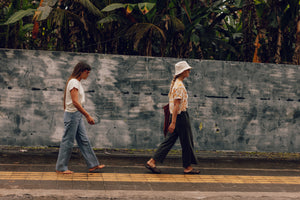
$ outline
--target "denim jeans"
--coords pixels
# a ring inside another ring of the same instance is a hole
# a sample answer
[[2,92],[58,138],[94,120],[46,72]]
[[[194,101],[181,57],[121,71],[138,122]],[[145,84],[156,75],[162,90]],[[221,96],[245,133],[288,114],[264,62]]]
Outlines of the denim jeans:
[[76,112],[64,112],[64,134],[61,142],[57,161],[56,166],[56,171],[64,171],[68,170],[68,165],[72,152],[74,143],[75,138],[82,154],[85,159],[88,168],[92,168],[99,165],[98,160],[90,144],[90,142],[86,134],[86,131],[84,123],[83,115],[78,111]]

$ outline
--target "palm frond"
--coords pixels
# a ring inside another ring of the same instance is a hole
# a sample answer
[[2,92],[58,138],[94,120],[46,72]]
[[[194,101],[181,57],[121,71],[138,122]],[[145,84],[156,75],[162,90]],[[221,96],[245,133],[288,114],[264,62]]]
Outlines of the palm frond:
[[65,16],[67,13],[67,11],[62,9],[56,8],[56,10],[55,8],[49,17],[49,21],[52,27],[54,25],[58,26],[61,26],[63,24],[63,20]]
[[88,0],[74,0],[74,1],[79,3],[87,9],[93,14],[100,17],[103,17],[103,13],[92,3]]
[[[137,23],[135,24],[129,28],[127,33],[128,35],[133,37],[135,41],[134,42],[134,47],[136,50],[141,40],[142,39],[147,36],[150,38],[154,35],[153,34],[159,33],[159,34],[165,43],[166,39],[164,32],[160,28],[153,24],[149,23]],[[148,35],[148,34],[151,30],[151,35]]]

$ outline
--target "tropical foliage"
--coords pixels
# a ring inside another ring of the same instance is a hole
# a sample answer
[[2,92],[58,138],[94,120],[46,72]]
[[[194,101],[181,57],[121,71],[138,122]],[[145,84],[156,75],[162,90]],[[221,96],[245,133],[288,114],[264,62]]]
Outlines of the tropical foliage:
[[127,2],[116,0],[0,0],[0,10],[1,14],[0,21],[0,48],[35,49],[61,51],[150,56],[161,56],[181,58],[215,59],[219,60],[300,64],[300,25],[299,0],[166,0],[132,0]]

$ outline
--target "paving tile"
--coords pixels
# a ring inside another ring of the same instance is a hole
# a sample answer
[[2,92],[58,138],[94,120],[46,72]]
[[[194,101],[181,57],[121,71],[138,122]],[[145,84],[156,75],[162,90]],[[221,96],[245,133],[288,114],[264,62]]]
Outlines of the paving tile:
[[86,181],[72,181],[72,188],[70,189],[81,190],[87,190],[88,186]]
[[40,187],[38,188],[43,189],[45,188],[50,189],[57,189],[58,185],[57,187],[57,181],[55,180],[53,181],[40,181],[39,184]]
[[56,181],[56,189],[64,190],[68,189],[72,189],[73,187],[73,182],[71,181],[67,181],[60,180]]
[[[26,167],[23,165],[16,165],[13,167],[0,165],[0,188],[15,189],[58,189],[63,190],[67,189],[78,190],[118,190],[161,191],[215,191],[264,192],[299,192],[300,188],[300,170],[254,169],[211,169],[207,168],[202,170],[200,175],[184,175],[181,168],[175,168],[161,167],[164,173],[160,174],[153,174],[142,166],[135,167],[108,167],[103,169],[103,173],[87,173],[86,167],[84,163],[79,165],[75,162],[70,168],[76,170],[74,174],[70,175],[66,175],[56,174],[54,170],[55,165],[47,165],[46,167],[30,165]],[[16,171],[10,170],[15,169]]]
[[89,182],[91,181],[87,182],[87,190],[105,190],[105,186],[104,182]]

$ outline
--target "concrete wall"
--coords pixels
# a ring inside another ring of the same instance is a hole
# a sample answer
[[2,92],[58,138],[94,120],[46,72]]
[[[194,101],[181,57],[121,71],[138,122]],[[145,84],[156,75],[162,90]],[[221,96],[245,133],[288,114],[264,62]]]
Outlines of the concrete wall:
[[[91,65],[93,69],[88,79],[82,82],[86,91],[87,103],[85,107],[95,118],[97,123],[93,126],[85,125],[94,147],[103,148],[133,148],[142,149],[156,148],[163,139],[163,113],[162,106],[166,104],[168,100],[167,94],[174,69],[174,65],[179,59],[112,55],[70,53],[62,52],[10,50],[0,49],[0,145],[23,146],[58,146],[63,133],[63,91],[66,80],[77,62],[81,60],[85,61]],[[197,150],[271,151],[278,152],[300,152],[300,75],[299,66],[214,61],[187,60],[193,68],[190,78],[185,81],[189,94],[190,114],[194,137],[195,146]],[[181,148],[178,141],[174,148]]]

